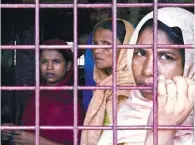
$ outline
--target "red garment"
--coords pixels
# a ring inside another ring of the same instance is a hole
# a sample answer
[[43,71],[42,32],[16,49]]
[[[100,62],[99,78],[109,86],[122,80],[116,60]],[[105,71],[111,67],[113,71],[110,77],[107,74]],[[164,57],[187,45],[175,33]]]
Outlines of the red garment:
[[[64,90],[46,90],[44,91],[40,91],[40,121],[40,125],[43,126],[73,126],[74,119],[73,102],[73,95],[72,91]],[[73,130],[40,130],[40,136],[44,137],[54,142],[69,145],[73,145]],[[35,96],[31,96],[27,102],[27,106],[24,111],[22,119],[23,121],[23,125],[35,125]],[[73,67],[72,67],[65,77],[65,79],[58,83],[57,86],[63,86],[72,85],[70,82],[73,76]],[[83,123],[84,115],[84,111],[82,106],[81,101],[78,100],[78,125],[82,125]],[[80,131],[78,140],[80,141]]]

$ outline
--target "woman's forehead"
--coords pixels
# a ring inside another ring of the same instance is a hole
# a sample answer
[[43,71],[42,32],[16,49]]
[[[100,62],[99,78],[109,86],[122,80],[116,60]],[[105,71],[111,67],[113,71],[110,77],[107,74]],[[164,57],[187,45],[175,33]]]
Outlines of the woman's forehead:
[[56,50],[42,50],[41,55],[41,57],[48,58],[60,58],[58,59],[63,58],[62,54]]
[[105,38],[109,39],[107,38],[111,39],[110,38],[112,39],[112,31],[107,29],[102,28],[98,28],[95,32],[94,34],[94,38],[100,38],[107,39]]
[[[137,43],[140,44],[153,44],[153,32],[152,28],[147,28],[143,30],[138,36]],[[157,33],[158,40],[157,43],[160,44],[173,44],[172,41],[171,41],[166,33],[166,32],[163,31],[159,29]]]

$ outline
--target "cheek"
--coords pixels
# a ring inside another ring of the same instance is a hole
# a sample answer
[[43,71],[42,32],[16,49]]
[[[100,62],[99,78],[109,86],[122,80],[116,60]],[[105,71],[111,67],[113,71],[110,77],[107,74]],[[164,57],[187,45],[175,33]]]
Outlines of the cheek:
[[177,75],[182,76],[183,74],[183,68],[181,63],[177,63],[175,60],[175,62],[167,63],[166,64],[161,62],[158,62],[158,65],[159,75],[164,75],[166,79],[171,79],[175,76],[179,76]]
[[105,62],[107,62],[107,64],[112,64],[112,50],[110,50],[103,53],[105,54],[104,57]]
[[135,81],[138,80],[141,73],[142,63],[143,62],[138,59],[134,58],[132,60],[132,70]]
[[40,70],[42,74],[46,69],[46,65],[40,65]]
[[63,75],[65,74],[66,70],[66,68],[64,64],[58,64],[53,67],[55,67],[55,71]]

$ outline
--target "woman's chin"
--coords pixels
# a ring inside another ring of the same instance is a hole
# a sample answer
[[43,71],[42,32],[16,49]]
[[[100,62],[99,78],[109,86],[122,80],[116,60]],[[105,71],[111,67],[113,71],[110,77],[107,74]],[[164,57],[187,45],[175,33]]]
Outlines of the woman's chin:
[[143,97],[149,100],[153,100],[153,90],[141,90],[141,93]]

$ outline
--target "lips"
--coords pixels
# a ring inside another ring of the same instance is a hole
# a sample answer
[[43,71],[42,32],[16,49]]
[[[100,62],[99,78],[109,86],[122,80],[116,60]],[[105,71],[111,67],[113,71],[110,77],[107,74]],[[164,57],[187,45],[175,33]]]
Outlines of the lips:
[[152,87],[153,85],[153,83],[143,83],[139,85],[146,87],[144,86],[148,87]]
[[[144,87],[152,87],[153,85],[153,83],[144,83],[146,82],[139,84]],[[148,94],[152,94],[153,92],[153,90],[143,90],[141,91]]]
[[103,59],[99,57],[95,57],[95,60],[98,61],[102,61]]
[[52,78],[56,75],[54,73],[46,73],[47,78]]

